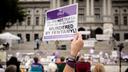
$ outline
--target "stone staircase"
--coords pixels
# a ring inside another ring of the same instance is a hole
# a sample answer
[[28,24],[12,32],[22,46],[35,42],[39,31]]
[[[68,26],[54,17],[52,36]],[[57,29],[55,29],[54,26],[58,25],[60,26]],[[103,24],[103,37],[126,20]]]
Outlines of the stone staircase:
[[[114,47],[112,42],[108,41],[98,41],[97,43],[96,41],[95,48],[95,53],[97,54],[101,51],[106,52],[110,54],[111,54],[112,49],[113,51],[113,47]],[[22,52],[23,51],[29,52],[33,52],[34,50],[34,41],[30,42],[27,42],[19,44],[13,44],[13,46],[12,50],[17,51],[18,51],[18,50]],[[41,42],[40,49],[39,50],[46,51],[50,52],[48,53],[50,54],[56,51],[57,49],[55,43],[55,41],[49,41],[48,43],[46,42]],[[67,54],[68,55],[69,54],[70,44],[72,42],[68,41],[59,41],[58,45],[61,46],[62,45],[66,45],[66,50],[57,50],[59,51],[63,54],[61,55],[66,55]],[[86,48],[86,47],[82,49],[81,52],[84,53],[89,53],[90,48]],[[128,44],[123,50],[123,51],[127,52],[128,50]]]

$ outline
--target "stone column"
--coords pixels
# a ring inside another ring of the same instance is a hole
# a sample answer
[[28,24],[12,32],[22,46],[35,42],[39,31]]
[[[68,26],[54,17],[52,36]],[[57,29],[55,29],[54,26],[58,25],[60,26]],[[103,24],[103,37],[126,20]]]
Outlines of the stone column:
[[73,4],[74,3],[76,3],[76,0],[74,0]]
[[60,7],[60,0],[56,0],[56,7]]
[[103,16],[105,16],[107,12],[106,11],[107,7],[106,9],[106,0],[103,0]]
[[107,3],[108,7],[108,15],[111,16],[111,12],[112,4],[111,0],[108,0],[108,5]]
[[91,16],[94,16],[94,0],[91,0],[91,6],[90,4],[91,8],[90,7],[91,10]]
[[69,4],[72,4],[74,2],[71,0],[69,0]]
[[89,0],[86,0],[86,16],[89,16],[90,9],[89,8]]
[[56,0],[51,0],[50,3],[51,8],[50,6],[51,9],[56,8],[56,3],[57,5]]

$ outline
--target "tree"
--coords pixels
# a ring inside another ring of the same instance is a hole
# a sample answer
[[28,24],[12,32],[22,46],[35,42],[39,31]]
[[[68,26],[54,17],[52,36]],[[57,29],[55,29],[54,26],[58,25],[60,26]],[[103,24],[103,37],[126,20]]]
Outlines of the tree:
[[24,9],[19,6],[19,1],[17,0],[1,0],[0,3],[0,31],[1,33],[4,29],[5,30],[6,27],[12,27],[10,26],[14,25],[14,23],[18,22],[16,21],[22,22],[23,21],[25,16],[26,16],[24,11],[22,10]]

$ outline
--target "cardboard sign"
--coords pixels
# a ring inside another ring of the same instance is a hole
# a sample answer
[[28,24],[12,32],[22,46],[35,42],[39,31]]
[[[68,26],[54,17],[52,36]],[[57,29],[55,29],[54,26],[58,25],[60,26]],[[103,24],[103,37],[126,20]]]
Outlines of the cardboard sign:
[[56,8],[58,9],[53,9],[46,12],[46,16],[44,17],[46,17],[45,22],[44,32],[43,41],[56,40],[69,40],[73,39],[74,35],[77,31],[78,19],[78,4],[76,3],[74,4],[62,7]]

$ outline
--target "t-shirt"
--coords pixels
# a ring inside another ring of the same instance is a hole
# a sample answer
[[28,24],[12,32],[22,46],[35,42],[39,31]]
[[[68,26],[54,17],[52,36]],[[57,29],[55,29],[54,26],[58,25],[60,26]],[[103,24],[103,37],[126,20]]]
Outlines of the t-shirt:
[[76,72],[90,72],[90,70],[91,66],[89,62],[77,62],[76,65]]
[[31,66],[30,72],[44,72],[43,67],[41,64],[37,63],[33,63]]
[[64,68],[66,64],[67,63],[58,63],[57,66],[57,72],[63,72]]

